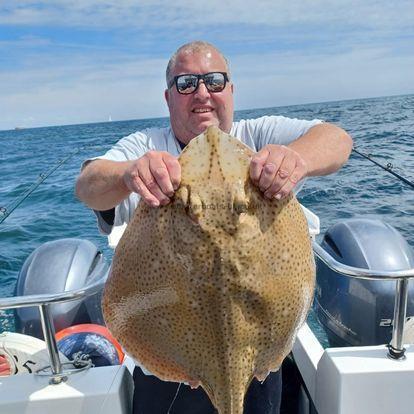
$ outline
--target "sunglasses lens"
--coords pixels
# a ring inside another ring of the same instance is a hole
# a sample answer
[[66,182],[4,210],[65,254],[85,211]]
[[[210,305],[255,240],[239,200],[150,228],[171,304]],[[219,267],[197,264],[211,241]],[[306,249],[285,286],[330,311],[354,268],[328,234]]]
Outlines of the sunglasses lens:
[[224,89],[226,80],[225,81],[225,76],[221,73],[215,72],[217,73],[212,73],[208,74],[204,77],[204,81],[209,91],[214,92],[219,92],[223,90]]
[[211,92],[221,92],[224,88],[226,84],[226,75],[222,73],[218,72],[212,72],[204,75],[200,75],[188,74],[180,75],[174,78],[176,83],[177,89],[180,94],[190,94],[196,91],[199,83],[199,79],[202,79],[207,89]]
[[182,75],[177,78],[176,82],[177,88],[179,93],[185,94],[189,94],[194,92],[197,86],[197,77],[193,75]]

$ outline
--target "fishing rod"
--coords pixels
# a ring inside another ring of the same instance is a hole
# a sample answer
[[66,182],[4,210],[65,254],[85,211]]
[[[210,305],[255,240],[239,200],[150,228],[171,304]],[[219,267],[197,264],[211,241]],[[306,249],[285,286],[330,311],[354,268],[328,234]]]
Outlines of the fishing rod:
[[80,147],[73,151],[68,155],[64,158],[59,161],[48,170],[39,174],[38,179],[25,191],[8,205],[6,206],[0,206],[0,224],[2,224],[11,213],[27,198],[51,175],[74,156],[80,152],[86,149],[92,149],[94,146],[100,148],[103,146],[96,146],[95,144],[91,144]]
[[394,171],[393,170],[394,167],[392,163],[388,163],[387,165],[383,165],[373,159],[372,158],[370,154],[366,154],[359,151],[355,148],[352,149],[353,153],[354,152],[378,166],[387,172],[391,174],[406,184],[413,188],[414,188],[414,183],[406,178],[399,174]]

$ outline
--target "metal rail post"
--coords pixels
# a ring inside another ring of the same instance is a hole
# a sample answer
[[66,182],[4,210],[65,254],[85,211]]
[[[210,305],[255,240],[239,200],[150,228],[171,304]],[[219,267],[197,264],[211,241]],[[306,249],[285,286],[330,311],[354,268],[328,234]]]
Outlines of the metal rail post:
[[42,328],[46,345],[50,360],[52,373],[53,375],[50,381],[51,384],[57,384],[67,379],[67,377],[62,375],[62,364],[59,357],[59,353],[55,336],[55,332],[53,319],[50,312],[50,305],[46,304],[40,304],[39,308]]
[[393,359],[405,359],[405,349],[403,346],[403,338],[406,315],[408,295],[408,287],[409,279],[399,279],[396,284],[395,300],[394,311],[394,318],[392,336],[391,342],[388,346],[388,356]]

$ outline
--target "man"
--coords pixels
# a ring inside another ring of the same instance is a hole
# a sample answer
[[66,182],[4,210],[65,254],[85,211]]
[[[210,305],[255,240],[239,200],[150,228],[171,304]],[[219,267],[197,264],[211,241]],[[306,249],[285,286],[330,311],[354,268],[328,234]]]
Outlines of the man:
[[[162,129],[153,128],[127,136],[118,143],[104,156],[86,163],[77,181],[76,192],[79,198],[96,211],[101,231],[108,233],[116,226],[130,221],[140,197],[149,205],[155,208],[169,203],[180,182],[180,166],[176,158],[181,149],[210,125],[214,125],[236,137],[258,151],[251,160],[250,175],[252,182],[257,185],[266,197],[280,199],[287,196],[292,190],[297,190],[299,181],[308,176],[323,175],[336,171],[348,159],[353,142],[345,131],[333,125],[316,120],[310,121],[294,120],[281,117],[267,117],[233,123],[233,88],[226,59],[213,45],[203,42],[193,42],[180,47],[170,60],[166,72],[167,84],[165,98],[169,109],[171,127]],[[167,412],[172,401],[174,405],[171,412],[183,414],[209,414],[215,411],[202,389],[192,390],[188,387],[161,381],[152,376],[146,376],[137,367],[134,373],[136,392],[134,399],[134,413],[149,414]],[[246,396],[245,414],[274,414],[279,413],[281,385],[281,376],[280,372],[270,374],[262,384],[254,379]]]

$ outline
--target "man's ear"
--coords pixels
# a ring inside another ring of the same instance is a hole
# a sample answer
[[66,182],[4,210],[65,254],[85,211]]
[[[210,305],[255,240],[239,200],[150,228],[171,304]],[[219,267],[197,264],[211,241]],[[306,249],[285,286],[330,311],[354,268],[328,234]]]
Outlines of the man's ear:
[[169,104],[169,90],[167,89],[165,89],[164,94],[165,99],[167,103],[168,106]]

